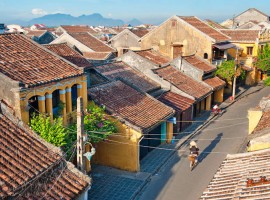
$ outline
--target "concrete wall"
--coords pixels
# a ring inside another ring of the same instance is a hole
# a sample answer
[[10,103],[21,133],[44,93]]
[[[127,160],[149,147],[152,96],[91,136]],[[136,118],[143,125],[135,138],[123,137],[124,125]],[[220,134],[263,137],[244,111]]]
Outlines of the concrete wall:
[[[212,41],[208,36],[197,30],[185,22],[174,16],[169,19],[163,23],[158,27],[146,35],[141,39],[141,45],[142,49],[157,48],[163,54],[172,58],[173,58],[173,44],[179,44],[183,45],[183,56],[190,55],[195,53],[203,59],[204,53],[207,53],[209,60],[212,58]],[[174,27],[173,25],[173,21],[177,21]]]
[[17,117],[21,118],[20,100],[19,91],[19,82],[11,80],[11,79],[4,75],[0,73],[0,81],[1,85],[0,90],[0,99],[2,99],[15,109],[15,113]]
[[202,79],[204,72],[201,70],[200,70],[184,60],[180,57],[175,59],[170,63],[173,65],[178,68],[181,72],[183,72],[188,75],[194,79],[198,81],[202,81]]
[[247,151],[254,151],[270,148],[270,133],[267,134],[263,136],[257,137],[259,138],[255,138],[251,140],[250,139],[250,143],[248,148]]
[[254,130],[258,124],[261,118],[263,113],[262,110],[255,109],[251,109],[249,110],[248,111],[249,127],[248,133],[251,134]]
[[131,51],[129,51],[129,52],[121,56],[119,59],[131,66],[133,68],[144,73],[147,77],[151,79],[157,83],[161,85],[162,88],[170,90],[173,92],[194,100],[194,97],[191,96],[180,90],[173,85],[167,81],[163,79],[153,72],[152,69],[154,69],[158,68],[157,65],[154,64],[150,62],[144,58]]
[[241,25],[245,24],[245,23],[250,21],[254,21],[254,20],[259,22],[268,21],[268,17],[260,13],[255,10],[251,9],[248,10],[240,15],[235,17],[234,20],[234,24],[237,25],[241,26]]
[[110,136],[107,141],[98,143],[96,149],[96,153],[93,158],[94,163],[113,167],[118,168],[124,170],[133,171],[135,172],[140,170],[139,153],[139,140],[142,136],[142,134],[132,129],[125,125],[120,122],[117,122],[118,131],[118,135]]

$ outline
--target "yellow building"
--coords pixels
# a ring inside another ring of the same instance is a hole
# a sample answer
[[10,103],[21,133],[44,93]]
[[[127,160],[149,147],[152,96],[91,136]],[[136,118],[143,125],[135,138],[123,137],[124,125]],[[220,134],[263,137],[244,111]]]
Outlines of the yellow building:
[[157,146],[164,142],[168,142],[170,143],[173,136],[173,123],[169,120],[174,114],[174,110],[150,96],[136,89],[123,81],[117,80],[88,89],[89,96],[99,105],[104,105],[106,109],[106,112],[113,116],[114,119],[117,120],[118,133],[114,134],[104,141],[97,143],[97,150],[93,160],[96,163],[130,171],[140,171],[140,160],[150,151]]
[[[246,70],[247,70],[246,79],[245,83],[248,85],[252,85],[266,78],[266,75],[262,74],[261,71],[256,68],[255,63],[258,53],[263,47],[267,42],[268,44],[270,40],[269,33],[263,33],[262,34],[260,30],[254,30],[232,29],[234,30],[228,29],[222,29],[221,31],[225,34],[231,37],[231,42],[238,46],[240,49],[238,53],[238,60],[240,61],[240,65]],[[236,58],[236,50],[231,48],[228,52],[229,56]]]
[[[4,45],[0,45],[0,65],[1,71],[0,76],[1,84],[0,97],[11,106],[14,107],[15,115],[27,124],[30,118],[33,113],[47,113],[53,120],[53,116],[58,115],[63,116],[65,124],[69,119],[68,115],[74,110],[72,105],[76,106],[76,99],[78,96],[82,96],[86,107],[87,101],[87,80],[82,69],[55,54],[22,35],[16,34],[5,34],[0,36],[0,44],[6,44]],[[73,100],[75,101],[73,105]]]

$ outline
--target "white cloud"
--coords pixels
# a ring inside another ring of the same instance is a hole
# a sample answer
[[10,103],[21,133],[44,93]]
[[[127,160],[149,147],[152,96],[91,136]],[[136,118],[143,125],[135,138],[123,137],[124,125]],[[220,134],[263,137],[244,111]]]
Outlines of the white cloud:
[[112,17],[112,14],[110,13],[107,14],[109,15],[107,16]]
[[44,15],[48,14],[45,10],[37,8],[33,8],[35,9],[32,9],[32,14],[35,15]]

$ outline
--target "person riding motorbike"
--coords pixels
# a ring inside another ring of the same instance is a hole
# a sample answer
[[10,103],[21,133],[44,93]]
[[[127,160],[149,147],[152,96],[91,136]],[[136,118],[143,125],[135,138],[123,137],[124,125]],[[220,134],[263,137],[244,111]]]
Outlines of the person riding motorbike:
[[190,149],[190,155],[194,156],[195,158],[195,163],[199,162],[198,161],[197,159],[199,154],[199,147],[198,149],[197,145],[195,141],[191,141],[190,144],[189,151]]

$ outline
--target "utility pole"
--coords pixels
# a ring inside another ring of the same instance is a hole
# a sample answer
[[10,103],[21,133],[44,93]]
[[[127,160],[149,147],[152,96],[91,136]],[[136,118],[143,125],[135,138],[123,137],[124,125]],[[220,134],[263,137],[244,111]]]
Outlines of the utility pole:
[[83,155],[84,153],[84,142],[83,138],[84,134],[84,118],[83,105],[83,101],[82,97],[78,97],[77,100],[77,168],[84,173],[85,173],[85,159]]
[[236,84],[236,79],[237,75],[236,77],[237,72],[238,58],[238,47],[235,48],[237,48],[236,53],[235,63],[234,72],[235,73],[234,76],[233,83],[232,98],[233,102],[235,100],[235,96]]

